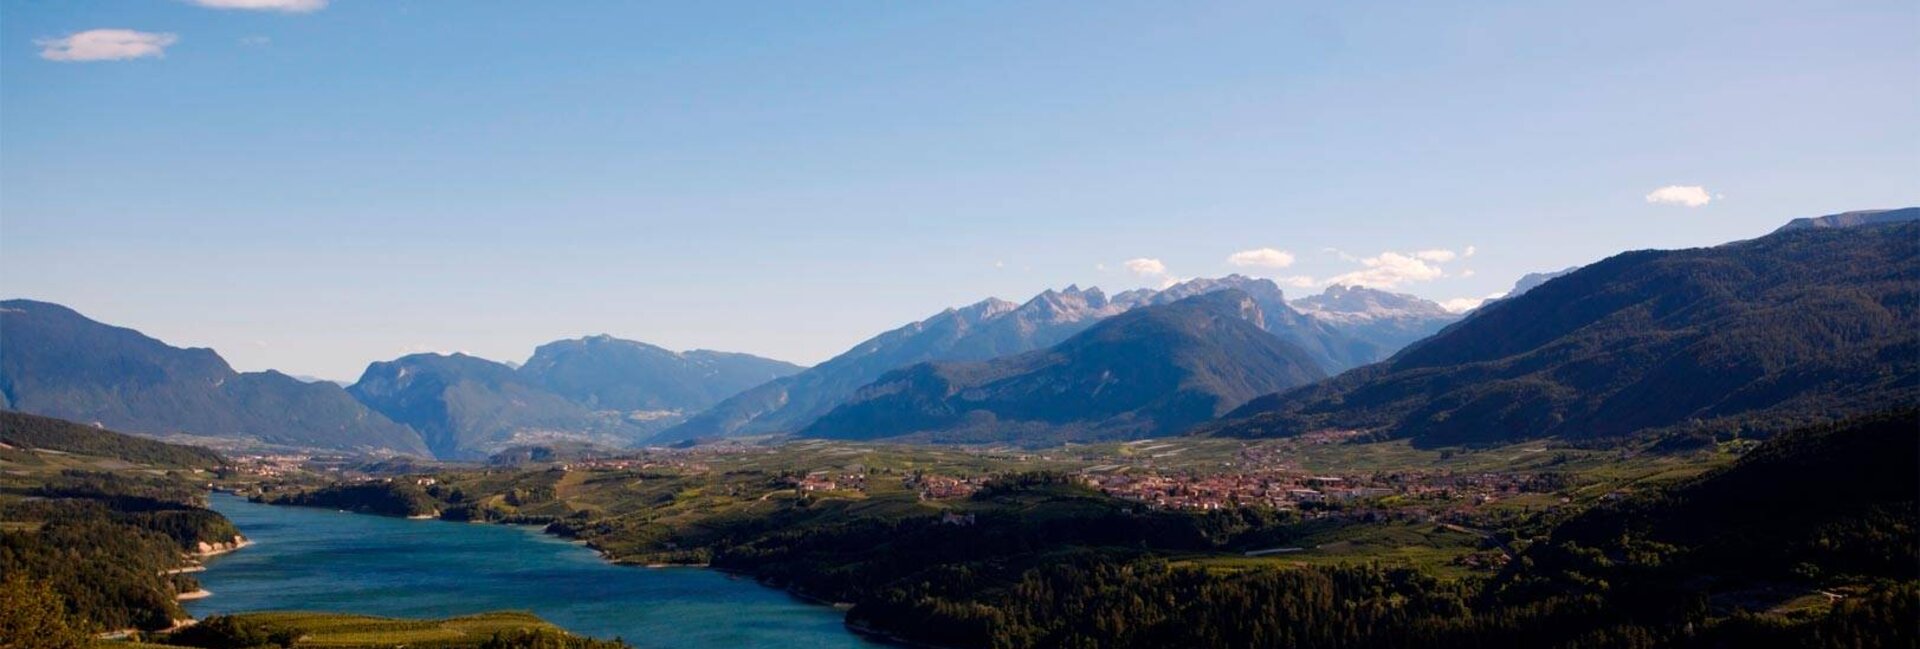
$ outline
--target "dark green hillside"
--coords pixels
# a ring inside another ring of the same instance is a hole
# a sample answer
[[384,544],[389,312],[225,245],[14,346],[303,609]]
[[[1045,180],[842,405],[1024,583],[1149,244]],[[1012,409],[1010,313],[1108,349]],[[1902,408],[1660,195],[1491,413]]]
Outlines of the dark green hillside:
[[1551,541],[1567,553],[1561,560],[1579,555],[1572,548],[1594,548],[1609,556],[1630,556],[1678,578],[1697,580],[1704,576],[1742,583],[1785,581],[1810,583],[1881,578],[1920,579],[1920,458],[1920,410],[1905,411],[1802,429],[1777,436],[1727,468],[1667,489],[1638,495],[1583,513],[1555,529]]
[[1626,496],[1576,515],[1553,527],[1488,587],[1488,598],[1509,611],[1586,601],[1607,603],[1604,637],[1637,638],[1642,645],[1853,647],[1910,647],[1920,640],[1920,631],[1911,622],[1920,610],[1920,521],[1920,411],[1906,410],[1788,432],[1766,442],[1731,466],[1676,485]]
[[403,480],[328,485],[318,489],[271,496],[259,496],[254,499],[269,504],[324,508],[397,517],[437,516],[439,512],[437,501],[418,485]]
[[0,457],[8,469],[0,474],[0,571],[10,592],[0,599],[24,595],[57,603],[57,619],[87,631],[166,628],[185,615],[175,596],[199,588],[191,575],[175,570],[196,564],[192,554],[232,545],[240,534],[224,516],[203,507],[204,484],[213,474],[196,472],[199,467],[217,465],[221,459],[210,451],[155,442],[67,422],[11,413],[0,413],[8,448]]
[[870,439],[916,435],[939,441],[1019,440],[1028,442],[1148,436],[1173,432],[1215,416],[1259,393],[1318,379],[1324,375],[1305,352],[1262,329],[1260,308],[1237,289],[1204,294],[1162,306],[1142,307],[1111,318],[1049,349],[984,362],[923,364],[890,373],[801,432],[803,436],[851,439]]
[[0,301],[0,390],[7,408],[139,433],[164,434],[184,432],[209,436],[254,438],[270,443],[323,448],[426,452],[417,434],[358,404],[335,384],[302,382],[275,372],[237,373],[213,350],[176,348],[132,330],[98,323],[60,305],[27,300]]
[[9,411],[0,411],[0,442],[19,450],[48,449],[67,453],[107,458],[160,467],[214,469],[225,463],[218,453],[205,448],[167,443],[124,435],[59,419]]
[[1606,437],[1679,426],[1762,432],[1920,401],[1920,224],[1902,224],[1861,228],[1796,230],[1711,248],[1624,253],[1565,275],[1513,299],[1498,302],[1389,360],[1307,387],[1254,400],[1205,431],[1232,436],[1288,435],[1328,428],[1371,430],[1384,437],[1410,437],[1423,444],[1489,443],[1537,436]]

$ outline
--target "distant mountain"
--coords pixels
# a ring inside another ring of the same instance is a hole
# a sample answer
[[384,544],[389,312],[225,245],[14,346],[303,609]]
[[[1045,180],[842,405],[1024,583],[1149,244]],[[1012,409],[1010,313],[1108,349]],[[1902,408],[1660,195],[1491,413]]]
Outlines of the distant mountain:
[[1876,225],[1905,222],[1920,220],[1920,206],[1895,209],[1854,211],[1818,217],[1796,218],[1780,228],[1776,232],[1810,229],[1859,227],[1865,225]]
[[435,456],[444,459],[483,459],[489,454],[511,446],[554,440],[591,441],[624,445],[647,432],[645,423],[631,420],[618,410],[595,410],[550,391],[505,364],[463,354],[414,354],[391,361],[373,363],[346,392],[381,414],[415,429]]
[[[1288,302],[1281,288],[1270,279],[1252,278],[1236,274],[1220,278],[1202,278],[1180,283],[1142,297],[1143,304],[1166,304],[1193,296],[1228,290],[1239,290],[1260,306],[1265,316],[1264,328],[1271,333],[1297,346],[1309,354],[1320,368],[1328,372],[1337,372],[1383,359],[1399,348],[1399,344],[1390,348],[1352,336],[1338,324],[1305,314]],[[1123,293],[1120,299],[1133,297]]]
[[751,388],[660,434],[657,441],[794,431],[807,425],[862,387],[889,371],[921,362],[982,360],[1028,351],[1057,343],[1106,317],[1125,311],[1129,305],[1110,301],[1102,291],[1071,286],[1063,291],[1049,290],[1020,305],[992,298],[963,308],[947,310],[926,319],[878,335],[825,362],[794,375]]
[[1216,416],[1257,395],[1323,378],[1324,374],[1304,350],[1265,331],[1266,319],[1259,304],[1245,293],[1230,289],[1205,293],[1168,304],[1143,307],[1112,317],[1048,349],[978,362],[923,363],[888,373],[800,432],[802,436],[851,439],[908,438],[936,441],[1042,441],[1132,438],[1174,432]]
[[310,375],[297,374],[288,375],[297,380],[307,383],[332,383],[344,387],[351,384],[348,382],[323,378]]
[[701,350],[676,352],[648,344],[602,335],[554,342],[539,346],[531,359],[517,370],[521,375],[552,392],[592,409],[680,413],[700,410],[751,387],[798,372],[803,368],[792,364],[745,354]]
[[1920,400],[1920,223],[1845,229],[1800,229],[1712,248],[1622,253],[1483,308],[1467,319],[1379,364],[1362,368],[1318,384],[1254,400],[1204,431],[1237,436],[1287,435],[1327,428],[1367,430],[1386,437],[1409,437],[1426,444],[1499,442],[1540,436],[1601,437],[1683,426],[1745,427],[1762,431]]
[[[1419,297],[1363,287],[1335,285],[1329,287],[1321,294],[1294,300],[1289,304],[1303,313],[1331,325],[1349,337],[1370,345],[1388,355],[1437,332],[1449,324],[1460,319],[1460,315],[1448,311],[1439,304]],[[1364,362],[1383,360],[1385,355],[1377,355]]]
[[1334,325],[1305,315],[1289,306],[1281,289],[1270,280],[1235,276],[1189,280],[1161,290],[1135,289],[1109,297],[1098,288],[1049,290],[1020,305],[992,298],[961,309],[950,309],[925,320],[881,334],[828,361],[797,374],[744,391],[662,433],[654,442],[793,431],[803,428],[888,371],[923,362],[944,361],[980,361],[1039,349],[1060,342],[1104,319],[1141,306],[1165,304],[1197,295],[1226,290],[1240,290],[1262,307],[1268,331],[1304,350],[1321,370],[1336,371],[1379,360],[1396,350],[1350,336]]
[[219,437],[250,438],[275,444],[348,450],[385,450],[423,454],[427,450],[415,433],[362,406],[336,384],[302,382],[277,372],[237,373],[213,349],[178,349],[133,330],[101,324],[58,304],[24,300],[0,301],[0,407],[144,434],[188,433]]

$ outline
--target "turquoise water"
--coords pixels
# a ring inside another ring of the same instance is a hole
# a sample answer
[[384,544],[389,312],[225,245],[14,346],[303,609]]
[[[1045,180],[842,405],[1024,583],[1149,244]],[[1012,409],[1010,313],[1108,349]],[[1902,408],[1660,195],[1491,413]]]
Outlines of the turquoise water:
[[876,646],[845,629],[840,611],[800,601],[778,590],[713,571],[693,568],[651,569],[610,565],[587,548],[540,533],[536,528],[399,519],[318,509],[260,505],[231,495],[214,494],[211,506],[231,519],[254,545],[210,560],[198,579],[213,596],[185,603],[194,616],[254,610],[298,610],[344,612],[401,617],[442,617],[504,609],[527,610],[577,633],[606,638],[619,636],[638,647],[748,647],[831,648]]

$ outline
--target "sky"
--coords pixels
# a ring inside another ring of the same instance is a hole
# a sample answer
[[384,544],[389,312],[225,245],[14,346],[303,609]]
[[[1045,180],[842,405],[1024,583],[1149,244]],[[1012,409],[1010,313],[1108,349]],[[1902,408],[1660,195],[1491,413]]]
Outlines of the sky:
[[1794,217],[1920,204],[1920,4],[1893,2],[1324,3],[1240,2],[829,2],[560,3],[321,0],[168,0],[0,3],[0,296],[50,300],[180,346],[212,346],[238,368],[354,380],[369,362],[427,350],[521,361],[541,342],[602,332],[677,349],[718,348],[813,364],[881,331],[992,295],[1017,301],[1069,283],[1115,291],[1234,272],[1277,279],[1296,297],[1339,281],[1411,293],[1463,308],[1529,273],[1588,263],[1628,249],[1694,247],[1759,236]]

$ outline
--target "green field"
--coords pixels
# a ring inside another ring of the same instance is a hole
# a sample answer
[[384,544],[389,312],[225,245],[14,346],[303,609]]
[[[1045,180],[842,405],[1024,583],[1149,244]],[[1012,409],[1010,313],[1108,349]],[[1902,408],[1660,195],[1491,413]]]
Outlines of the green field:
[[432,647],[445,648],[478,646],[498,633],[526,629],[560,632],[558,628],[530,613],[514,612],[494,612],[436,620],[420,620],[326,613],[292,612],[241,613],[237,618],[271,627],[295,629],[302,633],[295,647],[332,648],[384,647]]

